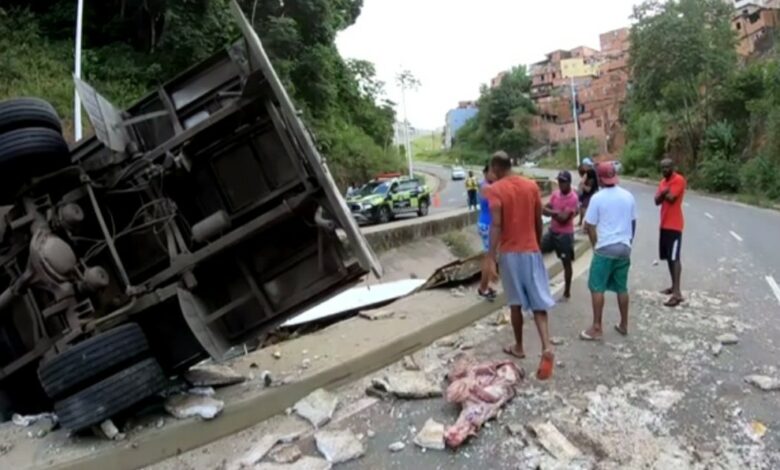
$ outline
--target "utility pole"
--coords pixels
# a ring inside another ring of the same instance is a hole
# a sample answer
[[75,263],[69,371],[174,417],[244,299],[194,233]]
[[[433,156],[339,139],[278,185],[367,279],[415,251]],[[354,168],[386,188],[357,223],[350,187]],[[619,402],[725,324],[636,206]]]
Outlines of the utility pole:
[[396,80],[401,89],[402,95],[403,119],[406,155],[408,162],[408,169],[410,178],[414,176],[413,157],[409,132],[409,124],[407,116],[406,95],[406,90],[416,90],[420,85],[420,81],[413,76],[410,70],[404,70],[396,76]]
[[577,167],[579,167],[581,163],[580,148],[578,122],[577,96],[576,87],[573,74],[570,78],[570,82],[572,99],[572,106],[574,123],[575,139],[576,151]]
[[[81,78],[81,66],[82,44],[83,12],[83,4],[84,0],[77,0],[77,11],[76,26],[74,72],[74,76],[77,78]],[[81,103],[78,91],[74,89],[74,136],[76,141],[81,140],[82,136],[81,109]]]

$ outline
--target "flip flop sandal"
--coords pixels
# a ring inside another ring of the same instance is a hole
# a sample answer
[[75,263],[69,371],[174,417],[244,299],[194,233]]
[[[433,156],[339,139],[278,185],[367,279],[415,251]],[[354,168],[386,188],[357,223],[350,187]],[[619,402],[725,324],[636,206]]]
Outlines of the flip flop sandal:
[[619,325],[615,325],[614,328],[617,332],[623,336],[628,336],[628,332],[627,330],[623,330]]
[[544,353],[543,355],[536,375],[538,380],[542,381],[547,380],[551,378],[553,374],[554,364],[554,355],[550,353]]
[[679,306],[683,301],[683,299],[677,298],[671,298],[667,301],[663,305],[667,307],[672,308]]
[[524,354],[517,354],[513,346],[508,346],[503,348],[504,353],[509,355],[518,359],[525,359],[526,355]]
[[587,330],[583,330],[580,334],[579,336],[581,340],[586,341],[593,341],[593,342],[597,341],[601,341],[602,338],[599,336],[592,336],[588,334]]

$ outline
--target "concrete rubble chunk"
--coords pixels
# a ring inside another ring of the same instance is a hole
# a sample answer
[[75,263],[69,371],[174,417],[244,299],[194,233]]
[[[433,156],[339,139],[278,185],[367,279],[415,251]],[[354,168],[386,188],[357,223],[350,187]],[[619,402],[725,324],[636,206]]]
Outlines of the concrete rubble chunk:
[[550,340],[551,343],[556,346],[560,346],[564,344],[565,344],[565,339],[560,337],[552,337]]
[[99,428],[104,437],[110,440],[123,440],[126,436],[120,432],[111,419],[103,421],[100,425]]
[[318,389],[296,403],[293,408],[298,415],[307,420],[316,428],[318,428],[327,423],[332,417],[338,404],[338,398],[333,394],[323,389]]
[[254,470],[331,470],[332,464],[324,459],[308,456],[304,456],[295,462],[290,464],[268,463],[261,463],[251,467]]
[[372,386],[384,392],[387,392],[399,398],[408,398],[412,399],[423,398],[437,397],[442,395],[442,388],[437,384],[432,382],[423,371],[402,371],[388,375],[383,379],[372,379]]
[[16,425],[22,427],[27,427],[42,421],[48,421],[52,423],[52,427],[58,423],[58,419],[56,415],[52,413],[43,413],[39,414],[33,415],[28,415],[12,414],[12,422]]
[[656,409],[660,411],[667,411],[683,398],[684,394],[682,392],[673,390],[659,390],[651,393],[647,399],[650,404]]
[[763,375],[754,374],[754,375],[745,376],[744,380],[748,383],[758,388],[763,391],[773,391],[780,390],[780,379]]
[[164,406],[167,412],[178,419],[184,419],[192,417],[199,417],[207,420],[215,418],[224,409],[224,402],[211,397],[188,394],[182,394],[169,397],[165,402]]
[[719,342],[724,346],[729,345],[734,345],[739,342],[739,338],[735,334],[731,333],[728,333],[720,335],[715,339]]
[[276,359],[280,359],[282,356],[282,355],[280,351],[277,350],[273,352],[272,356]]
[[720,355],[723,349],[723,344],[720,342],[716,342],[711,346],[711,350],[712,354],[716,357]]
[[379,309],[375,310],[363,311],[359,312],[359,316],[372,321],[386,319],[391,317],[396,313],[391,310]]
[[229,367],[221,364],[204,364],[195,366],[188,370],[184,375],[185,380],[196,387],[203,387],[226,386],[244,382],[246,378]]
[[340,430],[336,431],[324,430],[318,432],[314,435],[317,448],[327,461],[333,463],[341,463],[356,459],[360,457],[364,454],[365,450],[363,445],[351,430]]
[[406,445],[405,443],[401,441],[397,441],[389,445],[388,448],[389,451],[394,453],[399,452],[405,449]]
[[443,450],[445,449],[444,433],[444,425],[429,418],[422,429],[417,434],[414,439],[414,443],[418,446],[424,449]]
[[539,443],[548,453],[561,462],[569,462],[582,455],[580,450],[571,443],[550,421],[542,423],[536,423],[529,426],[536,436]]
[[460,338],[455,335],[450,335],[441,338],[434,343],[434,346],[439,347],[454,347],[460,342]]
[[13,444],[9,443],[0,443],[0,456],[2,456],[8,453],[12,450],[13,450]]
[[279,436],[274,434],[262,436],[258,441],[253,444],[251,448],[229,466],[228,467],[229,470],[236,470],[246,468],[251,468],[266,456],[279,441]]
[[293,444],[287,444],[276,447],[270,452],[269,457],[272,460],[277,463],[283,463],[287,464],[295,462],[303,456],[298,446]]
[[187,391],[188,394],[201,396],[206,397],[213,397],[216,393],[213,387],[195,387],[188,390]]

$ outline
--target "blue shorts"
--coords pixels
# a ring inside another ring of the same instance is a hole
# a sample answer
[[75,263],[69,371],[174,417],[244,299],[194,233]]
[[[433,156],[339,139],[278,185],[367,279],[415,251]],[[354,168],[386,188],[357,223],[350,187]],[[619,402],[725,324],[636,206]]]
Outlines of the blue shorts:
[[477,223],[477,229],[480,236],[484,252],[488,252],[490,247],[490,241],[489,237],[490,229],[490,224]]
[[556,305],[550,291],[548,275],[541,252],[531,252],[529,253],[502,253],[499,258],[499,267],[502,284],[510,306],[520,306],[523,310],[524,315],[529,316],[535,311],[546,311]]

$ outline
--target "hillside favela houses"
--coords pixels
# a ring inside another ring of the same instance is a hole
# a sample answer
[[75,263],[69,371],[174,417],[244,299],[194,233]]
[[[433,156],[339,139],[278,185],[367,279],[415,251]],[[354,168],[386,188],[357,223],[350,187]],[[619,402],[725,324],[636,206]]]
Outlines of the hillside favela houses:
[[459,129],[465,125],[468,121],[476,116],[478,112],[478,107],[474,101],[460,101],[457,107],[447,112],[445,120],[445,126],[443,136],[443,144],[445,149],[450,149],[454,145],[456,135]]
[[775,36],[774,31],[780,23],[780,0],[759,0],[747,1],[741,0],[735,2],[736,9],[732,21],[732,28],[735,32],[738,40],[737,45],[737,52],[743,59],[750,59],[761,55],[771,49],[774,44]]
[[545,60],[530,66],[529,71],[532,81],[531,96],[537,108],[537,113],[532,122],[532,133],[538,142],[553,145],[574,142],[575,128],[571,89],[572,81],[570,77],[575,74],[574,84],[577,92],[577,104],[580,138],[594,140],[600,153],[618,154],[625,144],[625,132],[619,119],[621,106],[626,102],[629,74],[628,63],[629,41],[629,29],[625,28],[600,34],[600,50],[583,46],[568,50],[559,50],[548,53]]

